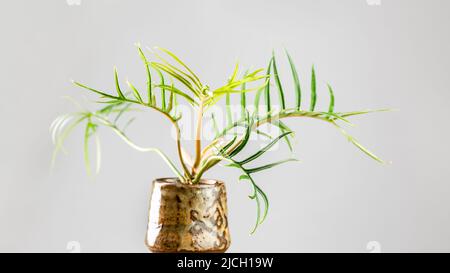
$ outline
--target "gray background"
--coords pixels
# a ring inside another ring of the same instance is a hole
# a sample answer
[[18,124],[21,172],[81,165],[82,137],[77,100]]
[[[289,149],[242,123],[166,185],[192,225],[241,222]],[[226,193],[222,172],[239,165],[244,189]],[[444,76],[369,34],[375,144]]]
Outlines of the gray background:
[[[328,102],[324,83],[329,82],[335,87],[337,111],[390,107],[401,110],[353,119],[358,126],[350,130],[362,142],[392,164],[380,165],[366,157],[346,141],[335,129],[314,120],[293,120],[288,122],[297,132],[296,155],[303,163],[286,165],[256,176],[257,180],[270,196],[271,206],[268,219],[253,236],[248,235],[255,217],[254,204],[247,198],[250,188],[244,183],[237,183],[238,172],[219,168],[207,175],[228,181],[230,224],[233,241],[230,252],[367,252],[367,242],[378,241],[383,252],[450,251],[450,191],[448,162],[450,131],[448,119],[450,113],[448,84],[450,60],[450,2],[445,0],[420,1],[404,0],[381,0],[380,6],[369,6],[365,0],[329,1],[151,1],[81,0],[81,6],[70,6],[63,1],[2,1],[0,11],[0,74],[1,79],[0,118],[1,123],[0,162],[0,252],[67,252],[66,242],[79,241],[83,252],[146,252],[143,242],[147,218],[148,188],[153,178],[171,175],[163,162],[154,154],[142,154],[130,149],[108,130],[101,130],[104,153],[102,171],[94,180],[86,176],[82,159],[82,131],[78,131],[67,141],[68,155],[59,157],[53,173],[49,173],[52,145],[48,131],[49,124],[58,115],[76,109],[60,98],[66,94],[83,101],[83,95],[90,100],[96,98],[71,85],[69,79],[75,79],[106,90],[113,87],[112,66],[117,65],[120,73],[140,86],[144,86],[145,74],[133,44],[137,42],[151,46],[157,45],[169,48],[181,56],[212,86],[222,84],[230,73],[237,58],[245,66],[264,67],[273,47],[277,50],[284,83],[291,87],[286,61],[281,58],[282,48],[288,47],[306,84],[311,64],[316,65],[319,85],[319,106],[325,107]],[[137,142],[160,147],[175,157],[175,148],[169,134],[169,126],[158,114],[149,112],[131,129]]]

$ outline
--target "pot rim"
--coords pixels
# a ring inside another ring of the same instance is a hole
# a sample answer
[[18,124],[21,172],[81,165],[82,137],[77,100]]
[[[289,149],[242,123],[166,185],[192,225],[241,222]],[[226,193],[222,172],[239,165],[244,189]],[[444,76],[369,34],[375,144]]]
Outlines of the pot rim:
[[174,185],[195,188],[215,187],[220,186],[225,184],[223,181],[215,179],[203,178],[197,183],[195,184],[189,184],[181,183],[179,178],[175,177],[164,177],[162,178],[157,178],[153,180],[153,183],[156,184],[163,185],[161,184]]

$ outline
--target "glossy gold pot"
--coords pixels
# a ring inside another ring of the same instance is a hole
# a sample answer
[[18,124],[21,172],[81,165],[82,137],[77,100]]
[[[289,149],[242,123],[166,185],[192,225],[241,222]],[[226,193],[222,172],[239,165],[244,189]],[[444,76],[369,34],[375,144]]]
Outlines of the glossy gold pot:
[[153,181],[149,212],[148,225],[145,243],[149,250],[153,252],[225,252],[230,245],[230,237],[228,225],[226,189],[223,182],[215,180],[201,180],[198,184],[190,185],[180,183],[178,179],[174,178],[162,178]]

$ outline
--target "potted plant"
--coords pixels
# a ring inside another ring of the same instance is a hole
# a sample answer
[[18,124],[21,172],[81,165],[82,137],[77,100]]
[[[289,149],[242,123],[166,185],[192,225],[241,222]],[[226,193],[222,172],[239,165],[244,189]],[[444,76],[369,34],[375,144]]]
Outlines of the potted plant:
[[[93,138],[98,141],[98,128],[102,126],[110,129],[134,149],[143,152],[155,152],[161,157],[174,173],[174,178],[160,178],[153,180],[146,243],[151,252],[225,252],[231,243],[228,225],[225,183],[218,180],[203,178],[206,172],[220,163],[238,169],[243,173],[238,179],[248,181],[253,189],[250,198],[256,202],[256,222],[252,232],[266,219],[269,202],[267,196],[254,180],[253,174],[296,159],[291,158],[259,166],[252,165],[254,162],[282,140],[292,149],[293,131],[282,121],[287,118],[299,117],[316,119],[334,126],[353,144],[363,152],[378,162],[384,162],[364,147],[344,130],[341,124],[350,123],[347,118],[382,110],[370,110],[346,112],[336,112],[334,108],[335,100],[332,87],[328,84],[329,106],[326,110],[316,110],[317,87],[314,67],[312,68],[309,105],[305,108],[302,89],[297,71],[290,55],[286,52],[294,85],[295,101],[288,106],[277,68],[275,53],[271,56],[267,69],[248,70],[240,76],[237,64],[226,84],[217,88],[210,88],[178,57],[168,49],[156,48],[152,53],[155,59],[151,62],[138,44],[137,51],[144,64],[147,78],[145,92],[139,91],[136,86],[127,81],[128,91],[124,91],[119,81],[117,70],[114,69],[115,92],[100,91],[78,82],[73,83],[96,94],[100,97],[102,107],[95,111],[82,110],[77,112],[60,116],[50,125],[55,148],[53,159],[61,149],[64,141],[74,128],[84,124],[84,156],[87,169],[90,173],[91,166],[89,158],[89,140]],[[130,139],[124,131],[130,122],[121,127],[119,123],[124,114],[132,110],[132,105],[155,111],[172,124],[175,130],[175,141],[178,158],[178,164],[167,157],[165,153],[156,148],[147,148],[139,146]],[[195,129],[194,152],[192,156],[183,148],[180,122],[184,116],[179,109],[180,105],[189,105],[196,115]],[[225,110],[226,124],[221,126],[217,121],[217,112],[211,111],[225,98]],[[266,141],[261,149],[242,155],[244,150],[255,136],[259,140]],[[206,117],[211,121],[214,137],[206,144],[202,134]],[[231,96],[237,96],[240,101],[238,118],[231,112]],[[254,103],[248,104],[250,91],[254,93]],[[275,108],[273,89],[276,90],[278,104]],[[277,128],[278,135],[274,135],[270,128]]]

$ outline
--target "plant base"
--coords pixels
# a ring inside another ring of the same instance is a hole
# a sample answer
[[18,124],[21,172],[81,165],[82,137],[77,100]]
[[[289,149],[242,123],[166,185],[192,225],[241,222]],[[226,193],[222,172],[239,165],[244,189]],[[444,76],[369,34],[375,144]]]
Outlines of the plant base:
[[146,235],[145,244],[151,252],[224,252],[230,247],[230,238],[228,224],[226,190],[223,182],[214,180],[203,180],[199,183],[194,185],[188,185],[180,183],[176,178],[162,178],[154,181],[152,185],[147,233]]

